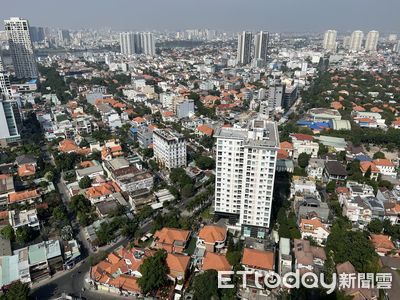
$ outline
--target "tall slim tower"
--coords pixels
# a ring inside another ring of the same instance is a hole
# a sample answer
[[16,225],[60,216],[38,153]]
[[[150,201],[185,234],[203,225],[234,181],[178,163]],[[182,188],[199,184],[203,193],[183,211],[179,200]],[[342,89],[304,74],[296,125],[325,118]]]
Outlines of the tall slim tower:
[[246,65],[250,63],[251,61],[251,51],[252,33],[250,32],[243,31],[243,33],[238,35],[238,44],[237,59],[238,63],[242,65]]
[[38,78],[38,71],[34,54],[33,49],[32,43],[30,35],[29,24],[27,20],[16,17],[13,17],[8,20],[4,20],[6,34],[8,39],[12,59],[15,70],[15,74],[17,78]]
[[140,33],[136,32],[135,34],[134,32],[134,41],[135,53],[139,54],[143,52],[142,45],[142,37]]
[[379,39],[379,32],[374,30],[369,32],[368,33],[366,38],[365,49],[366,51],[370,51],[373,52],[377,50],[378,41]]
[[362,43],[364,35],[362,31],[357,30],[352,33],[351,37],[349,50],[353,52],[355,52],[360,51],[362,47]]
[[255,35],[254,40],[254,58],[257,59],[261,59],[264,61],[268,60],[267,59],[267,54],[269,38],[269,33],[264,31],[261,31]]
[[155,56],[155,42],[153,34],[149,32],[145,32],[147,33],[142,33],[141,36],[142,50],[143,54],[150,56]]
[[230,223],[240,227],[244,236],[252,236],[258,238],[265,238],[267,232],[270,227],[270,221],[272,205],[277,152],[279,145],[279,137],[276,123],[264,120],[251,120],[246,128],[217,128],[215,135],[217,139],[216,146],[216,167],[215,202],[214,209],[217,216],[230,219]]
[[324,37],[323,44],[323,48],[328,51],[335,52],[336,50],[336,45],[337,31],[333,30],[329,30],[325,32]]
[[134,33],[130,32],[124,32],[120,33],[120,52],[125,55],[131,55],[135,53]]

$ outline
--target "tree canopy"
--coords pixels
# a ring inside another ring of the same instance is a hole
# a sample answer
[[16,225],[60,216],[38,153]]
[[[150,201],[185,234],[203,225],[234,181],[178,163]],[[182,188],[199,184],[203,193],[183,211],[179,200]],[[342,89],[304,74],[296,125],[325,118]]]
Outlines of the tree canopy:
[[149,292],[156,291],[167,283],[167,277],[168,269],[166,265],[166,260],[167,254],[164,250],[159,250],[151,257],[146,258],[143,263],[140,267],[139,270],[142,275],[142,277],[138,279],[138,283],[141,289],[144,294],[148,294]]

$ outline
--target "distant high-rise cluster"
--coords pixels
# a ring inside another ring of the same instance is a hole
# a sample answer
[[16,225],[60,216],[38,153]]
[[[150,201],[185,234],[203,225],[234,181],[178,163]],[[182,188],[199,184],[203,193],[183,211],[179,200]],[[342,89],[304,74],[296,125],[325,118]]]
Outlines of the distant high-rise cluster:
[[58,31],[58,38],[61,43],[68,44],[70,42],[71,38],[69,30],[68,30],[63,29]]
[[140,54],[144,54],[150,56],[155,56],[155,41],[154,36],[151,32],[142,33],[124,32],[120,34],[120,45],[121,53],[127,55]]
[[323,43],[323,48],[328,51],[334,52],[336,51],[336,47],[337,31],[335,30],[329,30],[325,32]]
[[38,78],[38,71],[34,54],[33,49],[30,33],[29,24],[27,20],[18,18],[19,17],[14,17],[4,21],[5,25],[5,30],[6,32],[16,76],[18,78]]
[[43,42],[45,39],[45,31],[43,27],[39,27],[31,26],[30,29],[30,34],[32,42]]
[[[242,65],[246,65],[250,63],[252,58],[252,45],[253,35],[251,32],[243,31],[238,37],[238,41],[237,60],[238,64]],[[267,55],[269,36],[269,32],[261,31],[255,35],[254,40],[254,59],[265,61],[267,60]]]

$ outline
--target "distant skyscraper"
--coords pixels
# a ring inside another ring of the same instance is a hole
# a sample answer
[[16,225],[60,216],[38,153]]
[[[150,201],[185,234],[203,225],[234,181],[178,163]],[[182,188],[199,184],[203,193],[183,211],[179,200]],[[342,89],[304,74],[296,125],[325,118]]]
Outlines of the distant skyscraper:
[[369,31],[366,38],[365,49],[367,51],[376,51],[377,49],[378,42],[379,38],[379,32],[377,31]]
[[237,59],[238,63],[242,65],[246,65],[250,63],[251,61],[251,51],[252,33],[250,32],[243,31],[243,33],[238,35],[238,40]]
[[333,30],[329,30],[325,32],[323,43],[323,48],[328,51],[335,52],[336,50],[336,45],[337,31]]
[[257,33],[254,38],[254,58],[256,59],[260,59],[264,61],[268,60],[267,59],[267,54],[269,38],[269,33],[265,31],[260,31],[262,32]]
[[45,35],[44,28],[42,27],[37,27],[31,26],[30,29],[30,33],[32,42],[43,42],[45,39]]
[[142,49],[142,53],[149,56],[154,56],[155,54],[155,42],[153,34],[149,32],[145,33],[142,33],[141,36]]
[[343,39],[343,47],[344,49],[348,49],[350,48],[351,36],[345,36]]
[[230,223],[240,227],[243,235],[262,239],[266,237],[267,232],[270,227],[270,220],[273,200],[274,182],[279,137],[276,123],[263,120],[251,120],[246,128],[218,128],[214,135],[217,139],[216,144],[216,172],[214,212],[216,216],[229,219]]
[[349,50],[355,52],[360,51],[362,47],[362,44],[364,35],[362,31],[354,31],[351,36],[350,45]]
[[70,34],[69,30],[68,30],[63,29],[58,31],[58,35],[59,41],[63,42],[64,43],[69,43],[70,41]]
[[121,33],[120,34],[120,52],[125,55],[132,55],[136,53],[135,50],[135,44],[134,37],[134,33],[130,32],[123,32]]
[[4,21],[5,25],[5,30],[7,34],[12,59],[15,70],[15,74],[17,78],[38,78],[38,71],[35,58],[33,51],[32,41],[31,41],[28,21],[17,17],[14,17]]
[[142,38],[140,33],[134,33],[134,41],[135,53],[139,54],[143,52],[142,47]]
[[400,53],[400,41],[398,41],[396,46],[395,47],[396,49],[394,50],[398,53]]

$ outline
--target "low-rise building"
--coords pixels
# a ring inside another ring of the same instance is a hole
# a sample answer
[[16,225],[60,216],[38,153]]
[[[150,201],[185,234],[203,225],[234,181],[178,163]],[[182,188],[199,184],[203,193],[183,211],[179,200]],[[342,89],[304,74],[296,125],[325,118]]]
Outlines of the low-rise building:
[[307,239],[305,238],[310,237],[314,240],[319,244],[321,245],[325,244],[330,232],[327,224],[322,223],[320,219],[318,218],[314,218],[310,219],[301,219],[299,228],[301,233],[301,238],[303,239]]
[[292,258],[291,251],[290,240],[291,239],[287,238],[280,237],[279,244],[279,262],[278,271],[281,276],[283,276],[287,273],[292,271]]
[[308,154],[311,158],[316,158],[318,154],[319,147],[318,143],[314,142],[314,137],[310,135],[302,134],[291,134],[293,145],[294,152],[293,153],[293,159],[297,159],[300,154],[304,153]]
[[326,257],[325,250],[321,247],[311,246],[310,241],[306,240],[298,239],[294,239],[294,244],[295,266],[295,270],[299,270],[301,275],[307,272],[313,272],[319,275],[323,271],[324,265],[327,258]]
[[172,228],[168,228],[164,227],[164,228],[155,232],[154,237],[153,247],[157,249],[163,249],[170,253],[182,253],[185,248],[190,236],[190,231],[186,230]]
[[20,211],[12,210],[8,212],[9,214],[9,222],[12,227],[16,230],[21,227],[26,226],[30,227],[36,230],[40,230],[40,223],[37,215],[37,211],[36,209],[33,209],[29,210],[24,210]]
[[206,225],[200,229],[198,236],[197,243],[197,247],[201,247],[205,248],[209,252],[220,252],[225,245],[227,234],[227,229],[224,227],[216,225]]
[[177,280],[185,280],[189,268],[190,262],[190,256],[174,253],[169,253],[167,254],[166,263],[169,271],[168,273],[168,277],[174,281]]
[[326,181],[345,181],[347,178],[348,174],[346,170],[343,165],[339,162],[334,160],[329,161],[325,162],[325,167],[323,172],[323,176]]

